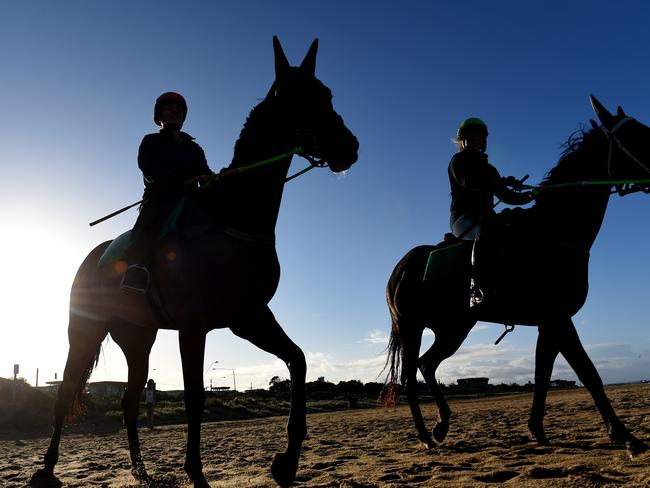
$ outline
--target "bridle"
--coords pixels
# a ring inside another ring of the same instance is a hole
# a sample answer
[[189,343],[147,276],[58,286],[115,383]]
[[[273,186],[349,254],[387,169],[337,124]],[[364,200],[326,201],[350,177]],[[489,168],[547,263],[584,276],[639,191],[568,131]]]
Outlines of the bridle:
[[[650,167],[633,154],[622,142],[619,137],[616,136],[616,132],[623,126],[634,119],[631,117],[625,117],[618,121],[610,130],[602,124],[599,126],[609,141],[607,168],[609,178],[614,179],[612,174],[613,154],[614,144],[627,157],[650,175]],[[627,183],[614,184],[615,192],[622,196],[626,195],[630,193],[639,192],[650,193],[650,183],[645,179],[640,183],[631,182]]]

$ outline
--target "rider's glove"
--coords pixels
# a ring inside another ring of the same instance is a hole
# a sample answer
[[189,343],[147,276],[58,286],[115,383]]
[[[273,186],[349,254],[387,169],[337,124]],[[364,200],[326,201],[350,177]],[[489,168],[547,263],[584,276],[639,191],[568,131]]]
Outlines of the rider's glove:
[[516,190],[521,189],[522,185],[522,182],[518,179],[512,176],[510,176],[502,178],[502,184],[506,186],[510,187],[514,190]]

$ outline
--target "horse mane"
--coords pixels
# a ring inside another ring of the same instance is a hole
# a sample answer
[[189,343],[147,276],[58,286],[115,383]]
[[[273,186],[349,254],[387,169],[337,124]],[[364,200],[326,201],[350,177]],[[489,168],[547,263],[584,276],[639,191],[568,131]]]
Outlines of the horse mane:
[[[604,135],[601,130],[592,128],[588,130],[581,128],[570,135],[566,142],[561,146],[563,150],[557,164],[547,172],[540,185],[544,187],[552,187],[557,184],[602,178],[602,168],[598,164],[602,157],[603,147],[606,142]],[[553,191],[543,191],[538,195],[535,207],[543,206],[552,201],[560,205],[565,205],[569,202],[582,198],[582,191],[594,191],[587,187],[575,187],[572,192],[563,192],[559,194]]]
[[541,184],[543,186],[566,182],[575,181],[585,178],[585,172],[590,174],[594,164],[593,157],[594,153],[599,149],[599,143],[603,142],[602,134],[600,130],[591,129],[587,130],[580,128],[571,134],[565,143],[561,146],[563,149],[559,161],[552,169],[548,171]]
[[[269,126],[268,120],[275,115],[275,109],[273,100],[268,94],[264,99],[251,109],[241,130],[239,137],[235,143],[233,158],[229,168],[237,167],[254,162],[254,160],[249,160],[250,157],[259,157],[254,152],[255,146],[259,145],[260,139],[258,134],[262,133],[264,141],[275,138],[275,132],[267,130]],[[250,140],[255,140],[257,144],[252,144]],[[275,128],[275,125],[270,125]]]

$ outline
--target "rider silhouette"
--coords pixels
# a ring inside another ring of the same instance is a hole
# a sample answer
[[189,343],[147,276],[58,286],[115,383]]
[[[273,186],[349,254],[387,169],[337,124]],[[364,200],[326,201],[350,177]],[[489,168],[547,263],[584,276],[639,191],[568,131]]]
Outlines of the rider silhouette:
[[487,125],[480,118],[472,117],[463,121],[458,128],[456,140],[458,151],[449,162],[448,173],[451,187],[450,226],[454,236],[467,240],[473,240],[478,236],[482,222],[494,216],[494,195],[505,203],[512,205],[524,205],[533,200],[532,192],[516,192],[507,187],[520,188],[522,183],[514,177],[501,177],[496,168],[488,162],[488,157],[485,153],[488,133]]
[[140,145],[138,155],[138,165],[143,174],[145,188],[143,197],[144,201],[131,235],[131,245],[127,251],[127,260],[129,264],[121,283],[121,289],[143,293],[148,289],[150,275],[148,265],[152,248],[166,220],[180,199],[201,181],[209,177],[212,173],[208,166],[203,150],[190,135],[181,130],[187,114],[187,105],[183,96],[174,92],[166,92],[157,98],[154,109],[154,122],[161,127],[160,132],[146,135]]

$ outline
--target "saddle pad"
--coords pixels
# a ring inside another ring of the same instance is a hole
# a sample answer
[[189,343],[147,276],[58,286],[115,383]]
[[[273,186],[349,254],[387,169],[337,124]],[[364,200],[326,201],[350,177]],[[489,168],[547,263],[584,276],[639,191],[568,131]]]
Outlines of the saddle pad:
[[471,245],[471,241],[461,241],[448,245],[444,244],[430,252],[425,268],[424,273],[423,280],[428,281],[445,280],[451,275],[458,272],[462,268],[462,264],[465,260],[469,265],[469,250],[468,245]]
[[[97,266],[102,267],[120,260],[125,260],[126,252],[131,243],[131,236],[132,230],[128,230],[116,238],[111,243],[99,259]],[[175,230],[176,230],[187,200],[187,196],[180,199],[167,219],[158,236],[158,239],[162,239]]]
[[97,267],[100,268],[120,260],[124,260],[126,251],[131,243],[131,230],[128,230],[113,240],[104,252],[98,261]]

